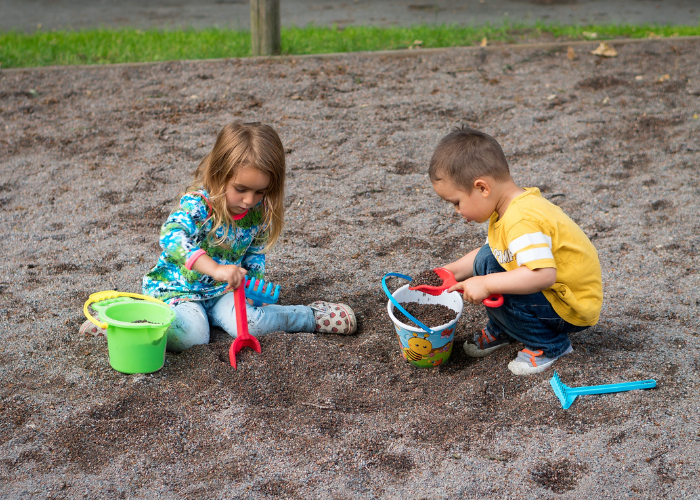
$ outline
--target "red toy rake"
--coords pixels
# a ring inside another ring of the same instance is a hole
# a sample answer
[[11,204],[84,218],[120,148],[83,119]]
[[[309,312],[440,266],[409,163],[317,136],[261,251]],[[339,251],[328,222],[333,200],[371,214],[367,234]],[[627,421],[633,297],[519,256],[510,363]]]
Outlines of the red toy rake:
[[259,341],[256,338],[249,334],[246,307],[245,283],[241,283],[234,291],[234,302],[236,314],[237,334],[236,338],[231,345],[229,352],[231,366],[237,369],[236,360],[236,355],[242,348],[247,347],[251,348],[260,354],[261,348]]

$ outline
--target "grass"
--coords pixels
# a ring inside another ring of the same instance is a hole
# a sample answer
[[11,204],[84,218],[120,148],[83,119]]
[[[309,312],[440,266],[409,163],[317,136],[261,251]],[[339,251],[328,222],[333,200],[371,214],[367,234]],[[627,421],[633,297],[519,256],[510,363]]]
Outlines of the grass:
[[[174,30],[100,29],[76,31],[39,31],[29,34],[13,32],[0,33],[0,68],[10,68],[55,65],[98,64],[194,59],[246,57],[251,55],[250,32],[213,28],[200,30]],[[481,43],[484,38],[490,43],[514,43],[544,39],[571,40],[687,36],[700,36],[700,26],[648,25],[616,25],[570,26],[539,24],[522,25],[510,23],[497,26],[491,25],[476,27],[449,25],[419,25],[408,27],[351,26],[346,28],[309,26],[301,28],[293,27],[282,29],[282,54],[292,55],[403,49],[418,46],[425,48],[474,45]]]

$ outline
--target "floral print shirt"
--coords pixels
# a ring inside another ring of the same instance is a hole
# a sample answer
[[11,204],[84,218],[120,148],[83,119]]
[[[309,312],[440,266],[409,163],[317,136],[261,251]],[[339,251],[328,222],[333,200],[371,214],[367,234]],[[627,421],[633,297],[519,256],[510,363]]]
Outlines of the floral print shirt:
[[219,227],[216,232],[216,239],[225,235],[223,242],[215,246],[213,241],[207,236],[213,225],[208,193],[204,189],[182,195],[179,208],[171,214],[161,228],[160,245],[163,250],[156,265],[144,276],[142,287],[144,294],[157,298],[171,305],[188,300],[204,300],[214,298],[223,294],[228,283],[216,281],[210,276],[198,272],[190,268],[197,256],[203,252],[219,264],[226,265],[232,264],[242,267],[248,271],[248,277],[263,279],[265,271],[265,256],[263,252],[267,235],[263,232],[262,223],[264,217],[262,203],[251,209],[231,227]]

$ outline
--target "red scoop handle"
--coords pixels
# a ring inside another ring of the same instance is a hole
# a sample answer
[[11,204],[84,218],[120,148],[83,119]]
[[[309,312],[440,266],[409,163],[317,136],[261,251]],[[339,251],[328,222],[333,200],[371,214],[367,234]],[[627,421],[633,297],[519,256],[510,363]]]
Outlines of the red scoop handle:
[[504,297],[500,294],[493,294],[488,297],[481,302],[488,307],[495,308],[500,307],[504,302]]

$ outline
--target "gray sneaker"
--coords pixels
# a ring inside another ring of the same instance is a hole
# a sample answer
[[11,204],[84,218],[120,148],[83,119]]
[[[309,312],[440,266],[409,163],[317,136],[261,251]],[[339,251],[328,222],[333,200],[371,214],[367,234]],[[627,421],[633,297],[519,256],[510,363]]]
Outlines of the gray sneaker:
[[484,357],[490,354],[494,351],[511,343],[511,339],[508,337],[501,338],[492,336],[485,327],[481,332],[481,335],[477,334],[474,335],[474,343],[465,342],[463,348],[468,357]]
[[553,358],[549,358],[544,355],[542,350],[532,351],[526,348],[518,352],[517,357],[507,365],[509,369],[514,375],[523,375],[539,373],[544,371],[556,361],[557,359],[574,351],[571,345],[561,354]]

